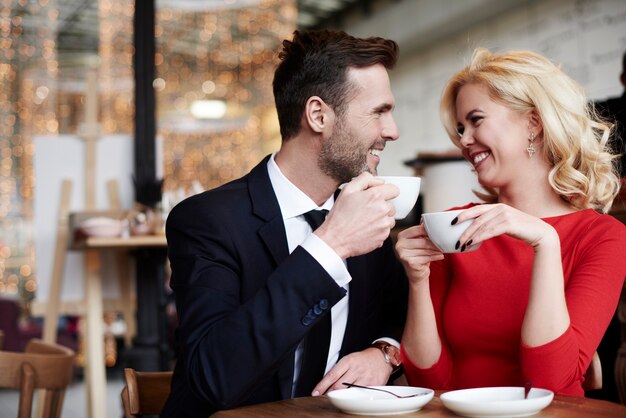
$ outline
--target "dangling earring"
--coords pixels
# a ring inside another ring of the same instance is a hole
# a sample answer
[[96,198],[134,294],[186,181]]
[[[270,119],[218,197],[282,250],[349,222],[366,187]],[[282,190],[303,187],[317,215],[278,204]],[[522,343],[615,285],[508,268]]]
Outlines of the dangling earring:
[[529,145],[527,149],[526,149],[529,155],[529,158],[532,158],[533,155],[536,151],[533,145],[534,139],[535,141],[535,136],[534,132],[530,132],[528,139],[529,143]]

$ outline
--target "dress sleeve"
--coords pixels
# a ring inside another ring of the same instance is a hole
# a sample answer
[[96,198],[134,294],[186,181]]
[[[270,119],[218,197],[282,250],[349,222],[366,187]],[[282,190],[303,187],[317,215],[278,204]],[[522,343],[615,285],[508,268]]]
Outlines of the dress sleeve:
[[535,347],[521,346],[520,355],[523,376],[535,386],[549,388],[560,393],[583,395],[581,385],[585,372],[616,309],[626,273],[626,259],[623,254],[626,249],[626,228],[610,216],[605,215],[599,217],[580,237],[572,256],[570,276],[565,278],[565,295],[570,318],[570,327],[558,338],[544,345]]
[[449,264],[446,259],[431,263],[430,268],[430,272],[429,283],[434,310],[440,337],[442,344],[442,352],[439,359],[432,367],[425,369],[417,367],[410,359],[402,348],[401,353],[404,371],[407,378],[408,383],[414,386],[425,387],[436,389],[446,389],[450,383],[453,367],[453,361],[447,341],[443,333],[442,318],[442,313],[450,280],[451,269]]

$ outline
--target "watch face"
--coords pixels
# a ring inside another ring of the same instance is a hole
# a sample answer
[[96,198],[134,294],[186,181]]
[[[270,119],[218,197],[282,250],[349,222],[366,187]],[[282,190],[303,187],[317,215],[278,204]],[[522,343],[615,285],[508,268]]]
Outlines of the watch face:
[[385,351],[388,355],[390,359],[391,364],[396,367],[401,365],[401,359],[399,350],[397,347],[390,345],[385,346]]

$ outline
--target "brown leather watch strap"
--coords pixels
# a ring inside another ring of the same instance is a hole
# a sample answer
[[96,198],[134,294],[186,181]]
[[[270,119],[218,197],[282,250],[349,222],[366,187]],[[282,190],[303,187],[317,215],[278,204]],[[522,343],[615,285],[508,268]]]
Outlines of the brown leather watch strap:
[[380,349],[382,353],[387,364],[391,365],[394,372],[401,367],[401,363],[400,356],[398,348],[384,341],[378,341],[374,343],[371,346]]

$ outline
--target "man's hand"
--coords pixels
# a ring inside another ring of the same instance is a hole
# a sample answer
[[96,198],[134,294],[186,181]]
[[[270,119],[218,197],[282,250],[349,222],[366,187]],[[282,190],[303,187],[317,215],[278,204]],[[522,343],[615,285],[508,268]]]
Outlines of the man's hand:
[[393,184],[384,184],[384,180],[374,177],[368,173],[363,173],[345,185],[323,224],[314,233],[324,241],[343,259],[354,256],[366,254],[381,246],[395,224],[394,216],[395,208],[388,202],[399,195],[399,189]]
[[379,348],[371,347],[361,351],[350,354],[342,358],[324,377],[316,386],[313,390],[312,395],[316,396],[324,394],[329,391],[346,388],[342,382],[354,383],[362,385],[385,385],[388,381],[393,370],[392,366],[386,363],[384,357]]

